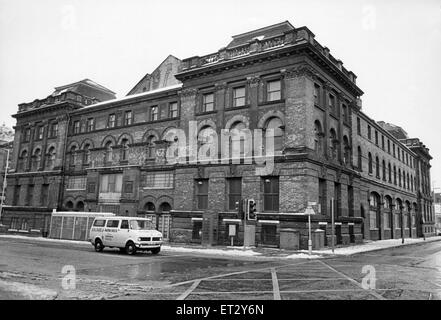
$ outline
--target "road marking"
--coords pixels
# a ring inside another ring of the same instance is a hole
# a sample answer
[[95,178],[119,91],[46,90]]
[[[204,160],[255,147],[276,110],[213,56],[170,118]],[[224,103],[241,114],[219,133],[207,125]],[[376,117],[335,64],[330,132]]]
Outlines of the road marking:
[[280,292],[279,287],[277,276],[275,268],[271,268],[271,272],[273,288],[273,292],[274,300],[281,300]]
[[[194,279],[181,282],[172,284],[163,287],[161,288],[168,287],[174,287],[190,283],[192,283],[197,280],[206,281],[204,280],[220,278],[234,275],[243,274],[253,272],[269,271],[272,267],[262,267],[264,268],[255,269],[251,269],[242,271],[232,272],[230,273],[213,276],[206,277],[204,278]],[[288,264],[274,267],[275,268],[279,268],[288,266],[299,265],[309,263],[309,261],[303,261],[301,262]]]
[[196,280],[184,293],[179,296],[176,300],[185,300],[189,294],[190,295],[196,288],[199,284],[200,284],[201,280]]
[[[283,279],[278,277],[278,281],[326,281],[347,280],[347,279],[342,277],[340,278],[287,278]],[[220,278],[216,279],[206,279],[203,281],[272,281],[272,279],[266,278],[268,279],[260,278],[255,279],[251,278]]]
[[335,269],[329,265],[322,261],[318,260],[316,261],[318,262],[332,270],[336,273],[345,278],[359,287],[364,290],[368,292],[375,297],[380,300],[386,300],[385,298],[374,291],[372,290],[368,290],[364,289],[362,285],[360,283],[353,279],[349,277],[343,273]]
[[[363,289],[312,289],[310,290],[288,290],[280,291],[280,293],[311,293],[332,292],[363,292],[370,293]],[[193,292],[192,295],[216,294],[220,295],[225,294],[242,294],[240,295],[247,294],[272,294],[274,291],[265,290],[260,291],[205,291]],[[398,289],[377,289],[380,291],[394,291]],[[159,294],[167,294],[165,293],[156,293]]]

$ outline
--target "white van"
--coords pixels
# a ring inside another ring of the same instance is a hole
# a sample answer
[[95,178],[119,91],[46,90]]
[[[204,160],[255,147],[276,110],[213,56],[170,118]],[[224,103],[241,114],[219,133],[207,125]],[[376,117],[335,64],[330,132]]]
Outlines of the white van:
[[89,240],[97,252],[101,252],[105,247],[114,248],[118,248],[123,252],[132,255],[139,251],[150,251],[154,254],[159,254],[162,243],[162,233],[153,228],[152,219],[118,216],[112,217],[96,217],[93,223],[90,231]]

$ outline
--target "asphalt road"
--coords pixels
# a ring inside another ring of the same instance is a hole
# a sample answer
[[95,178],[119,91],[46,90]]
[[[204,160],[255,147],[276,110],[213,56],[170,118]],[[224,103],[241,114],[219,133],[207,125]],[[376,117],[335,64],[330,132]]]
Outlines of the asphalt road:
[[94,252],[93,247],[75,244],[48,243],[2,238],[0,242],[0,299],[178,299],[182,300],[217,299],[237,300],[244,299],[284,300],[295,299],[384,299],[441,300],[441,242],[426,243],[344,257],[336,257],[323,259],[273,260],[254,258],[223,257],[165,252],[155,255],[144,253],[133,256],[122,254],[117,250],[106,250],[102,253]]

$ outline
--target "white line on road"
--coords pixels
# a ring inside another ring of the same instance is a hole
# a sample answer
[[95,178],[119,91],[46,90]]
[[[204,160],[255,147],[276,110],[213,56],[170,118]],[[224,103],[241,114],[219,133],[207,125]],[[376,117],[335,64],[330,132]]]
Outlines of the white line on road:
[[196,288],[199,284],[200,284],[201,280],[196,280],[184,293],[179,296],[176,300],[185,300],[189,294],[190,295]]
[[277,276],[275,268],[271,268],[271,274],[272,278],[273,290],[274,300],[281,300],[280,292],[279,287]]
[[332,270],[336,273],[345,278],[356,285],[362,289],[366,291],[375,297],[380,300],[386,300],[385,298],[374,291],[372,290],[368,290],[364,289],[362,285],[360,283],[353,279],[349,277],[343,273],[335,269],[329,265],[322,261],[318,260],[316,261],[318,262]]

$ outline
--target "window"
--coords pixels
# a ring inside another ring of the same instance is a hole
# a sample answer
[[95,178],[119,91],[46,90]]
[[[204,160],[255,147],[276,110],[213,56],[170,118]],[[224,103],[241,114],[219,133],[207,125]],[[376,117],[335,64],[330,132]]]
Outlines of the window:
[[32,170],[35,171],[39,170],[41,162],[41,150],[37,148],[34,152],[34,154],[32,158]]
[[380,158],[376,157],[376,178],[380,178],[380,164],[379,159]]
[[382,163],[382,177],[385,182],[386,180],[386,167],[385,160],[383,160]]
[[385,140],[383,135],[381,136],[382,144],[382,149],[385,150]]
[[88,120],[87,118],[86,125],[86,131],[89,132],[93,131],[94,129],[95,124],[94,119],[95,118],[89,118]]
[[126,125],[127,126],[132,124],[132,111],[126,111],[124,115],[124,125]]
[[27,196],[27,202],[26,200],[27,206],[31,206],[33,205],[34,195],[34,185],[28,185]]
[[55,151],[55,147],[51,146],[53,147],[50,147],[47,154],[46,155],[46,169],[52,170],[54,166],[55,162],[56,155]]
[[327,197],[326,180],[324,179],[319,178],[319,198],[320,212],[322,215],[326,215],[327,201]]
[[122,220],[121,223],[120,229],[129,229],[129,224],[128,220]]
[[148,137],[147,142],[147,157],[150,158],[154,158],[155,156],[155,141],[157,140],[155,136],[152,135]]
[[104,227],[105,224],[105,220],[101,219],[96,219],[93,224],[94,227]]
[[277,177],[265,177],[267,178],[263,178],[263,193],[264,207],[264,211],[268,211],[277,212],[279,209],[279,178]]
[[42,190],[41,205],[44,206],[48,206],[49,187],[49,184],[43,184],[42,186]]
[[398,184],[400,188],[402,186],[401,179],[401,169],[398,169]]
[[343,156],[343,160],[345,165],[349,165],[351,161],[351,149],[349,144],[349,140],[346,135],[345,137],[344,135],[343,140],[343,148],[344,148],[343,152],[344,152]]
[[111,143],[110,141],[106,143],[105,148],[105,161],[107,162],[111,162],[113,157],[113,153],[112,142]]
[[212,93],[206,93],[208,94],[204,94],[202,98],[203,99],[202,108],[201,112],[209,112],[214,110],[214,94]]
[[267,101],[274,101],[281,100],[281,81],[279,80],[274,80],[276,81],[271,81],[267,82]]
[[128,159],[129,150],[128,141],[127,139],[123,139],[121,143],[122,148],[121,149],[121,161],[127,161]]
[[370,197],[370,209],[369,213],[370,219],[370,228],[371,230],[375,230],[379,228],[379,216],[378,218],[379,212],[379,197],[375,194],[371,194]]
[[112,128],[116,126],[116,115],[114,114],[110,114],[108,120],[108,128]]
[[324,133],[323,133],[321,124],[317,119],[314,124],[314,128],[315,138],[314,143],[315,141],[315,151],[320,155],[324,154],[323,153],[324,148],[323,145],[323,139]]
[[86,190],[86,184],[87,178],[85,177],[68,177],[66,184],[66,190]]
[[371,136],[371,129],[370,125],[367,126],[368,130],[368,138],[370,141],[372,137]]
[[337,159],[338,142],[335,130],[332,128],[330,131],[329,143],[330,155],[331,159]]
[[314,101],[315,105],[320,105],[320,86],[316,84],[314,86]]
[[395,148],[395,144],[393,144],[393,157],[397,156],[396,155]]
[[69,166],[75,166],[76,151],[76,147],[74,146],[72,146],[70,150],[69,161]]
[[362,151],[360,145],[358,148],[358,167],[359,171],[362,171]]
[[119,224],[119,220],[108,220],[106,226],[108,228],[118,228]]
[[36,131],[36,140],[41,140],[43,139],[44,127],[40,125],[41,126],[37,126]]
[[400,162],[401,158],[401,153],[399,148],[397,148],[397,153],[398,159]]
[[344,103],[342,107],[343,115],[343,121],[347,123],[349,122],[348,111],[348,109],[346,105]]
[[[274,145],[274,151],[281,151],[283,148],[283,135],[284,137],[283,126],[282,121],[278,118],[274,117],[269,120],[267,124],[266,129],[273,129]],[[266,144],[266,140],[265,138],[265,142]]]
[[197,209],[207,209],[208,207],[208,179],[202,179],[200,180],[196,180],[196,193]]
[[387,143],[387,151],[390,155],[390,141],[388,138]]
[[124,185],[124,193],[133,193],[133,181],[126,181]]
[[95,193],[96,187],[96,183],[94,182],[90,182],[89,184],[88,182],[87,188],[87,192],[90,193]]
[[169,118],[174,118],[178,117],[178,104],[177,102],[173,102],[169,104]]
[[146,176],[146,183],[145,188],[149,188],[149,189],[153,188],[162,189],[173,188],[174,186],[174,176],[173,172],[157,172],[155,173],[148,173]]
[[90,153],[91,155],[90,149],[90,145],[88,144],[86,144],[83,149],[83,165],[88,165],[90,162]]
[[152,106],[151,109],[151,115],[150,120],[153,121],[157,121],[159,118],[159,113],[158,106]]
[[24,171],[27,170],[28,166],[28,153],[25,149],[24,152],[23,150],[19,159],[19,162],[18,166],[20,171]]
[[396,167],[394,164],[393,170],[394,180],[393,184],[394,182],[394,185],[397,185],[397,176]]
[[31,130],[30,128],[26,128],[24,132],[24,134],[23,141],[25,142],[29,142],[30,140],[31,134]]
[[360,118],[357,117],[357,134],[360,135],[361,135],[361,122]]
[[391,199],[387,196],[385,198],[384,207],[385,209],[383,213],[383,219],[384,229],[390,229],[391,227],[391,217],[392,203]]
[[391,165],[392,164],[388,163],[388,182],[391,183],[392,183],[392,174]]
[[122,189],[122,174],[105,174],[100,176],[100,193],[121,193]]
[[335,204],[334,211],[335,209],[335,214],[337,217],[341,216],[341,184],[339,183],[334,183],[334,194]]
[[378,145],[379,143],[378,131],[375,131],[375,144]]
[[242,192],[241,185],[242,181],[241,178],[231,178],[229,179],[228,180],[228,202],[229,200],[228,209],[231,210],[235,210],[235,209],[237,205],[237,201],[240,205],[241,195],[241,190]]
[[246,104],[245,87],[239,87],[233,89],[233,107],[240,107],[245,105]]
[[348,185],[347,187],[348,199],[348,213],[349,217],[353,217],[354,215],[354,191],[352,186]]
[[19,206],[19,200],[21,188],[21,185],[16,185],[14,189],[13,200],[13,205],[17,206],[18,204]]
[[331,94],[329,94],[329,107],[331,111],[331,112],[335,112],[335,108],[336,104],[335,97]]
[[54,138],[57,137],[58,133],[58,123],[52,123],[50,129],[50,138]]
[[74,121],[74,124],[73,133],[76,134],[80,133],[80,121],[76,120],[78,121]]
[[368,153],[368,164],[369,174],[372,174],[373,172],[373,168],[372,157],[371,153]]

